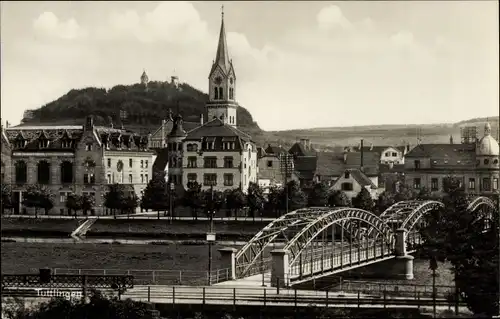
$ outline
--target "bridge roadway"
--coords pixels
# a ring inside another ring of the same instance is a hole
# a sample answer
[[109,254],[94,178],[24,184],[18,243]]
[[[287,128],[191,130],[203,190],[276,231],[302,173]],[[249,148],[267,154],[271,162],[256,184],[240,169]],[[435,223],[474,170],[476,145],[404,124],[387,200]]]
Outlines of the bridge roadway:
[[[374,293],[370,294],[302,290],[282,289],[271,288],[253,287],[212,287],[174,286],[136,286],[121,295],[122,300],[127,298],[137,301],[159,304],[184,305],[205,305],[271,307],[291,307],[306,308],[311,306],[320,307],[345,308],[421,308],[432,307],[434,299],[422,297],[398,297]],[[437,309],[442,310],[449,309],[453,306],[444,298],[437,297],[436,301]],[[25,299],[25,303],[34,305],[49,297],[31,297]],[[76,291],[82,290],[70,289]]]

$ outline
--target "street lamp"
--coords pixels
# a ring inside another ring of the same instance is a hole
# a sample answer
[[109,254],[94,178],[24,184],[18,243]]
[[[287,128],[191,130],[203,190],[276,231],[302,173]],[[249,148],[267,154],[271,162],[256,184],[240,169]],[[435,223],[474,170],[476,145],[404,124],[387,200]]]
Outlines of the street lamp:
[[207,204],[207,208],[206,212],[209,218],[209,231],[206,236],[206,237],[208,244],[209,249],[208,254],[208,285],[211,286],[212,282],[211,278],[212,274],[212,246],[216,239],[216,236],[213,229],[213,218],[215,214],[214,196],[213,185],[212,185],[210,189],[211,194],[209,200]]
[[170,184],[170,192],[169,201],[170,219],[170,224],[172,223],[173,215],[173,200],[172,198],[174,194],[175,189],[175,185],[172,181]]

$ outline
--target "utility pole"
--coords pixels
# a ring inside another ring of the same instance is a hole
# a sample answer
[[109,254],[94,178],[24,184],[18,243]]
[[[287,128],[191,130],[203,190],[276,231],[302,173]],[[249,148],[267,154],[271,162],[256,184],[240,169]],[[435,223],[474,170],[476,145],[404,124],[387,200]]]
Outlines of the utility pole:
[[288,184],[288,179],[291,174],[292,163],[291,156],[291,155],[287,153],[285,154],[281,154],[280,161],[282,174],[284,178],[285,195],[286,195],[285,201],[286,207],[286,213],[288,213],[289,207],[288,209],[289,203],[289,198],[288,200],[289,195]]

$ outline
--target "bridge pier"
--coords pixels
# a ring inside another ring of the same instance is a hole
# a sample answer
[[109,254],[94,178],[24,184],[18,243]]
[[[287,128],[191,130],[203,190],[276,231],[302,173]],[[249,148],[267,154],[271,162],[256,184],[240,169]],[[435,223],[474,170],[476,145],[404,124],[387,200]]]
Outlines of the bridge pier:
[[271,251],[272,260],[271,277],[271,287],[289,287],[289,276],[288,278],[289,270],[289,251],[282,249],[276,249]]
[[228,269],[229,273],[228,276],[228,280],[235,280],[236,278],[236,260],[235,256],[237,251],[237,249],[230,247],[226,247],[228,248],[223,248],[219,249],[219,253],[221,254],[221,262],[223,266],[223,269]]
[[397,276],[410,280],[414,279],[413,268],[413,263],[414,257],[407,254],[407,248],[405,239],[407,234],[407,230],[403,228],[396,229],[396,240],[395,244],[396,262],[398,264],[397,271]]

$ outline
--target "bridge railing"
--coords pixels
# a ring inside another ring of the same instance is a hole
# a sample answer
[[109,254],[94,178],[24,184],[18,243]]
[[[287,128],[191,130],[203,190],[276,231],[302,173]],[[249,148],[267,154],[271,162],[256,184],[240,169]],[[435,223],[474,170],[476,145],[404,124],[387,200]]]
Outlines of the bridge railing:
[[[207,285],[209,281],[213,284],[229,280],[231,280],[231,271],[229,268],[223,269],[217,269],[210,272],[206,271],[162,270],[115,269],[80,269],[58,268],[52,268],[52,274],[57,275],[61,275],[65,274],[70,275],[130,275],[134,277],[134,285]],[[31,269],[31,273],[38,273],[39,269]]]
[[[327,291],[311,291],[269,288],[259,288],[207,287],[164,286],[142,286],[129,290],[122,294],[120,298],[128,298],[137,301],[160,303],[167,303],[173,306],[180,304],[204,305],[253,306],[265,306],[300,307],[335,307],[354,308],[370,306],[384,308],[403,306],[409,308],[432,307],[434,300],[420,295],[404,297],[391,296],[387,292],[366,294],[360,293],[334,293]],[[438,307],[450,309],[455,303],[447,298],[437,297],[435,302]],[[464,306],[463,302],[458,304]]]
[[245,263],[237,264],[236,267],[236,275],[241,277],[241,273],[242,275],[244,272],[244,277],[247,277],[264,273],[270,271],[271,271],[272,265],[272,257],[266,257],[261,259],[257,259],[255,263],[251,264],[250,268],[247,269],[249,263]]
[[[344,291],[348,293],[355,293],[359,292],[363,294],[377,294],[384,293],[391,296],[410,297],[419,295],[420,297],[432,298],[433,294],[433,285],[415,284],[399,284],[383,282],[349,280],[348,280],[344,280],[333,286],[326,288],[331,291]],[[436,295],[439,298],[447,298],[455,293],[455,286],[435,285]]]

